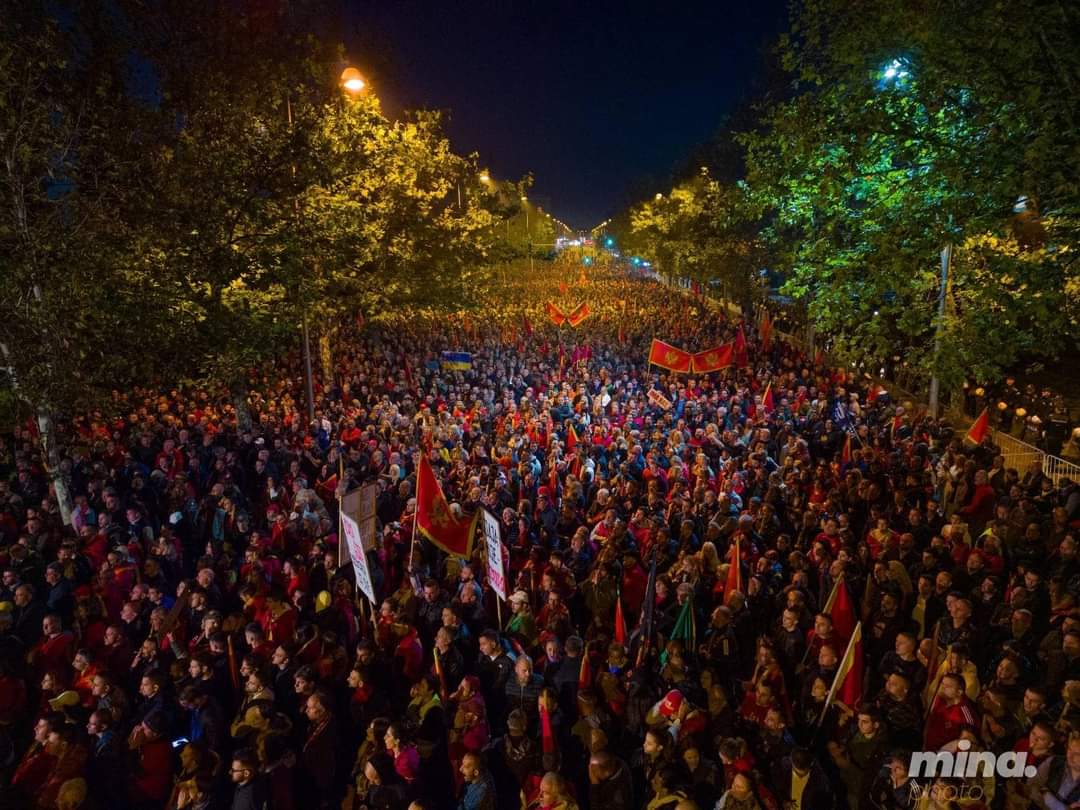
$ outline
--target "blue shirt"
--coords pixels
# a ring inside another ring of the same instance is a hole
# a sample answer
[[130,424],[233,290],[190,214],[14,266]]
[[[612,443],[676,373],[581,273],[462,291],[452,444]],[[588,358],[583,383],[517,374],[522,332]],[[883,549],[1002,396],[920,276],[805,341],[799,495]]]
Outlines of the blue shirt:
[[466,784],[465,791],[459,806],[459,810],[494,810],[495,806],[493,792],[489,783],[482,775],[479,779]]

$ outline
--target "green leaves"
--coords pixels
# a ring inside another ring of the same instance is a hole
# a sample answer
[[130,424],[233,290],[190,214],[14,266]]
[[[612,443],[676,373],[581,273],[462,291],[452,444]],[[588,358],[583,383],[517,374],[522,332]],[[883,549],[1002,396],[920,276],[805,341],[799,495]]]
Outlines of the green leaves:
[[[836,0],[803,3],[795,24],[800,36],[781,41],[782,59],[800,82],[796,97],[767,107],[761,128],[745,135],[749,185],[767,213],[766,241],[776,266],[787,278],[784,291],[807,304],[811,319],[854,359],[877,362],[895,345],[926,373],[936,372],[954,383],[972,372],[988,380],[1022,357],[1076,348],[1075,302],[1068,299],[1076,270],[1056,254],[1023,246],[1013,235],[1013,203],[1026,187],[1069,189],[1055,198],[1054,217],[1043,217],[1046,239],[1074,244],[1077,200],[1075,179],[1065,179],[1055,158],[1077,149],[1076,131],[1050,125],[1033,64],[1022,61],[1042,32],[1023,23],[1019,43],[1012,43],[1004,22],[976,3],[931,6],[916,16],[895,5],[853,8]],[[940,250],[947,241],[955,245],[942,354],[932,352]],[[1007,74],[1029,89],[1023,94],[999,79]],[[1075,29],[1053,32],[1054,39],[1076,38]],[[1070,43],[1071,72],[1076,71],[1076,42]],[[998,282],[1003,275],[1016,281],[1006,289]],[[1023,147],[1039,141],[1041,153]]]
[[[0,164],[5,195],[0,200],[0,267],[5,295],[0,297],[0,333],[24,398],[68,410],[93,405],[117,386],[215,376],[231,385],[253,365],[296,348],[302,312],[317,332],[331,330],[339,318],[412,302],[460,306],[481,286],[508,212],[480,182],[476,159],[453,154],[436,113],[422,112],[388,120],[373,95],[345,99],[335,84],[343,55],[309,34],[326,13],[324,0],[300,0],[258,17],[205,0],[168,0],[150,5],[119,0],[105,21],[96,4],[75,3],[70,26],[50,24],[48,3],[0,0],[5,27],[0,37]],[[143,73],[131,76],[133,60]]]

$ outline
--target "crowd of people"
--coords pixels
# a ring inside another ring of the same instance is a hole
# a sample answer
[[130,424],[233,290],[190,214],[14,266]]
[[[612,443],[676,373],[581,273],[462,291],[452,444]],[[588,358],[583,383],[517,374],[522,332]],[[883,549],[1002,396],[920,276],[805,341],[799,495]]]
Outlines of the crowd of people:
[[[824,810],[828,808],[1067,808],[1080,803],[1080,492],[1072,481],[1006,468],[989,437],[976,447],[946,425],[768,334],[756,322],[655,282],[557,264],[507,286],[505,301],[480,314],[403,313],[359,323],[335,336],[332,375],[315,381],[315,419],[309,422],[295,358],[251,370],[247,402],[234,403],[230,386],[118,392],[109,407],[64,421],[60,471],[74,503],[65,522],[33,425],[16,427],[0,443],[0,807],[466,810],[525,807],[546,810]],[[415,531],[417,468],[426,455],[454,512],[498,518],[508,599],[493,593],[482,539],[463,558],[446,554]],[[361,595],[340,536],[339,495],[376,482],[377,541],[366,556],[378,603]],[[646,363],[653,336],[693,352],[745,340],[746,354],[720,373],[676,375]],[[953,768],[913,774],[913,753],[1017,754],[1034,777]],[[576,328],[546,321],[547,300],[592,310]],[[863,667],[855,689],[839,689],[857,654]],[[443,350],[472,355],[453,369],[439,362]]]

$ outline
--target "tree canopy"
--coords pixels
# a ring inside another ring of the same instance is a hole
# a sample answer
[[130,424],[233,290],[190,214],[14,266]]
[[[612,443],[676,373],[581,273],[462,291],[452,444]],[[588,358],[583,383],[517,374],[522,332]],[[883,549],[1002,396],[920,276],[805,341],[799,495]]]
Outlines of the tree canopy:
[[212,377],[236,385],[256,362],[296,343],[302,313],[327,330],[340,318],[408,303],[456,308],[483,286],[495,263],[512,255],[506,224],[516,220],[529,181],[481,184],[476,156],[455,155],[434,112],[406,113],[395,121],[384,115],[374,92],[350,96],[337,82],[345,61],[341,49],[318,30],[325,13],[323,0],[300,0],[277,9],[263,4],[220,4],[210,0],[63,4],[2,0],[0,43],[0,137],[5,195],[0,206],[0,271],[6,295],[0,297],[0,346],[19,395],[36,406],[60,411],[95,405],[116,386]]
[[[745,177],[728,185],[699,178],[683,181],[661,199],[642,202],[633,213],[632,226],[665,271],[697,278],[731,278],[752,295],[762,270],[781,276],[783,292],[795,298],[841,356],[871,365],[893,357],[954,384],[969,375],[986,381],[1020,360],[1076,350],[1080,282],[1075,259],[1080,207],[1080,142],[1075,125],[1080,106],[1080,27],[1076,9],[1064,3],[1021,2],[1020,7],[980,2],[883,4],[806,0],[793,7],[792,23],[776,49],[791,86],[758,101],[756,119],[736,135],[744,149]],[[933,352],[940,282],[940,254],[945,245],[953,247],[940,353]]]

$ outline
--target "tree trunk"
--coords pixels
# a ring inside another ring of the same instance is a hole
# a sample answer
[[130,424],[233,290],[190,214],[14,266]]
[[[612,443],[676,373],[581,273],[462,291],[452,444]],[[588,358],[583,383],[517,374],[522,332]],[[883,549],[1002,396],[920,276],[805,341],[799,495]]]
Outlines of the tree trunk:
[[318,340],[319,349],[323,378],[327,385],[332,385],[334,380],[333,354],[332,345],[328,328],[324,326]]
[[42,450],[48,475],[53,487],[63,522],[65,526],[71,526],[73,505],[69,488],[60,465],[60,456],[54,424],[49,410],[43,406],[38,408],[37,415],[37,420],[42,446]]
[[247,388],[244,380],[240,378],[233,379],[231,387],[231,395],[233,404],[237,414],[238,429],[242,433],[252,429],[253,421],[248,405],[247,398]]

